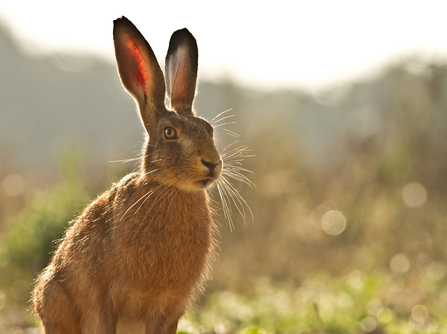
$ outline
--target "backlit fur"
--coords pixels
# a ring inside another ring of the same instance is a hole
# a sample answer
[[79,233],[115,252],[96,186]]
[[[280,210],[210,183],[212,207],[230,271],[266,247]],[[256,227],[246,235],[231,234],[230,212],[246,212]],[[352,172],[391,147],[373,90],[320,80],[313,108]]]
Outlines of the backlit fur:
[[[115,21],[114,37],[118,67],[123,85],[136,100],[143,124],[148,134],[139,171],[126,176],[86,207],[80,216],[72,222],[48,266],[37,279],[31,301],[46,334],[95,333],[175,333],[179,319],[184,314],[194,292],[199,290],[208,272],[209,261],[213,254],[214,228],[206,190],[221,175],[222,161],[214,146],[212,126],[205,120],[194,116],[191,105],[195,90],[197,59],[194,38],[185,29],[174,34],[170,49],[174,55],[186,54],[179,62],[168,51],[167,64],[170,68],[170,92],[176,96],[176,101],[169,110],[164,106],[165,86],[164,79],[149,45],[129,20],[122,18]],[[165,130],[174,129],[177,136],[173,139],[166,138]],[[182,77],[176,77],[177,71]]]

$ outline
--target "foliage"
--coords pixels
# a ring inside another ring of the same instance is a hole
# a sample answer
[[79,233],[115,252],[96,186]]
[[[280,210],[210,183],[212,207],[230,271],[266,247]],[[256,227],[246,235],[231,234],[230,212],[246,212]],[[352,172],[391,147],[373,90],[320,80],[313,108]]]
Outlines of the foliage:
[[[317,97],[291,92],[271,92],[267,94],[244,94],[254,97],[250,105],[229,82],[224,85],[222,96],[228,105],[237,100],[238,118],[245,117],[235,131],[243,134],[244,144],[254,151],[256,158],[244,160],[244,167],[255,172],[250,178],[258,186],[250,190],[246,184],[235,185],[250,205],[255,217],[255,222],[247,220],[246,225],[234,214],[236,229],[232,232],[220,216],[220,247],[205,297],[182,322],[179,330],[186,333],[391,333],[443,333],[447,327],[447,295],[445,287],[447,276],[446,226],[447,170],[447,65],[431,64],[417,67],[412,60],[392,65],[378,77],[366,83],[355,83],[344,88],[343,93]],[[61,167],[62,177],[58,185],[32,197],[20,215],[10,218],[0,243],[0,333],[8,326],[30,325],[23,310],[33,278],[45,265],[54,246],[52,240],[60,238],[66,225],[98,191],[85,186],[95,177],[89,174],[83,180],[76,154],[64,158]],[[330,148],[324,154],[311,159],[313,147],[306,147],[302,136],[312,130],[302,125],[313,117],[320,144]],[[358,105],[369,105],[364,130],[339,124],[360,114]],[[277,106],[284,99],[289,106],[279,117]],[[325,134],[336,132],[336,146],[331,146]],[[373,118],[377,124],[372,130],[369,126]],[[106,182],[97,188],[107,188]]]
[[352,269],[337,278],[323,273],[315,273],[306,278],[297,288],[289,284],[278,284],[267,278],[260,279],[253,288],[242,292],[218,291],[206,297],[206,301],[199,307],[195,308],[180,324],[179,330],[188,333],[328,333],[384,333],[397,334],[420,333],[447,333],[447,320],[445,309],[447,302],[447,293],[439,294],[439,289],[444,283],[438,279],[430,276],[423,272],[416,272],[409,275],[392,275],[384,273],[368,274],[357,269]]
[[5,315],[6,320],[14,319],[20,323],[26,320],[26,313],[20,312],[15,316],[10,315],[17,312],[17,308],[23,308],[24,304],[28,300],[33,280],[38,273],[46,266],[55,247],[55,242],[62,237],[68,222],[74,218],[88,199],[80,174],[81,153],[77,147],[67,149],[61,158],[60,163],[61,181],[56,187],[44,193],[37,193],[21,214],[9,221],[7,234],[1,235],[0,252],[0,294],[6,301],[6,307],[0,307],[0,330],[1,328],[1,312]]
[[[447,253],[445,248],[447,207],[443,204],[446,198],[447,152],[446,121],[447,100],[441,92],[447,92],[447,68],[443,65],[430,64],[424,67],[423,74],[413,72],[414,63],[410,61],[393,65],[381,76],[366,84],[352,84],[346,91],[344,97],[327,106],[323,119],[332,117],[331,113],[352,108],[353,100],[370,106],[372,114],[380,118],[378,129],[366,136],[355,129],[341,133],[343,146],[331,148],[337,153],[335,157],[329,153],[315,161],[308,159],[310,149],[296,143],[294,129],[278,121],[262,123],[246,144],[258,155],[244,165],[256,173],[251,179],[257,186],[256,190],[243,192],[255,215],[255,223],[247,222],[246,227],[240,224],[233,234],[222,228],[222,265],[216,268],[215,277],[226,282],[247,281],[259,275],[268,275],[279,281],[290,280],[300,281],[317,269],[340,275],[346,267],[354,267],[369,272],[390,270],[390,262],[395,255],[402,254],[412,267],[426,268],[431,263],[447,264]],[[337,223],[328,219],[334,214],[342,220],[340,233],[332,233],[328,227]],[[300,114],[304,117],[307,110],[297,109],[292,124],[299,126]]]

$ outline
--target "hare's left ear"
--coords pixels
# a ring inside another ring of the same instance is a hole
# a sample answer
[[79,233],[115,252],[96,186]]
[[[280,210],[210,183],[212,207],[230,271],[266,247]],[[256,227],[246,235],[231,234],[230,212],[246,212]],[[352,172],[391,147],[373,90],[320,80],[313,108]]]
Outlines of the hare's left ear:
[[113,32],[116,58],[119,73],[123,85],[126,89],[135,99],[138,102],[141,118],[148,133],[151,133],[161,116],[167,112],[164,101],[165,97],[165,82],[163,73],[149,44],[131,21],[124,17],[115,20]]
[[174,32],[170,40],[169,47],[165,63],[165,77],[167,89],[167,93],[171,103],[171,107],[180,114],[193,115],[192,106],[195,94],[198,66],[198,52],[196,40],[188,30],[185,28]]

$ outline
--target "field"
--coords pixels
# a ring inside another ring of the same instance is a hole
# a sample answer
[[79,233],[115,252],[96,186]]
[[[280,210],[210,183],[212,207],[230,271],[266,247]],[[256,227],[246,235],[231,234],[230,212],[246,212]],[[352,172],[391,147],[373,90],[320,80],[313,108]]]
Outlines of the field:
[[[316,333],[377,333],[401,334],[414,333],[447,333],[447,204],[447,66],[440,64],[421,64],[414,60],[407,60],[390,66],[374,79],[360,83],[354,83],[318,96],[289,91],[259,92],[246,91],[229,81],[211,87],[233,110],[238,121],[230,133],[237,132],[254,157],[243,160],[243,166],[254,173],[246,173],[256,186],[235,184],[251,208],[254,220],[247,214],[245,221],[233,206],[234,230],[221,212],[218,196],[214,193],[218,214],[220,250],[213,266],[213,279],[209,282],[205,293],[180,323],[179,331],[183,333]],[[58,147],[58,161],[51,166],[56,171],[43,178],[38,170],[23,172],[11,162],[0,167],[0,334],[37,333],[37,323],[29,311],[27,303],[33,280],[48,262],[55,240],[61,237],[68,223],[98,194],[136,167],[133,163],[93,163],[96,151],[83,141],[67,137]],[[1,154],[15,157],[15,146],[8,144],[4,135]],[[204,83],[202,92],[213,92]],[[369,106],[367,111],[353,108],[359,106]],[[365,116],[360,123],[355,119],[359,115]],[[317,133],[317,141],[309,141]]]

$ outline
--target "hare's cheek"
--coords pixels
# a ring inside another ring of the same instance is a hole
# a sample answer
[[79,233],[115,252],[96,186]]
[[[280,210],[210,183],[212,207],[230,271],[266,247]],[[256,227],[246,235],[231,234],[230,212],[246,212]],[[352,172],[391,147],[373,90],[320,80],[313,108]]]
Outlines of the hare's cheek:
[[185,138],[181,140],[180,145],[181,149],[185,154],[186,155],[191,156],[195,151],[195,145],[193,140],[189,138]]

